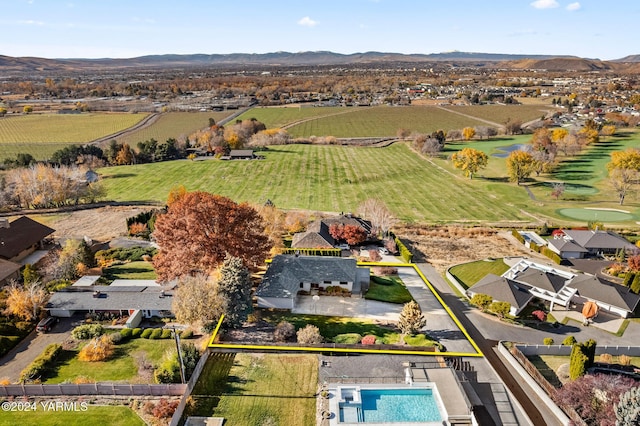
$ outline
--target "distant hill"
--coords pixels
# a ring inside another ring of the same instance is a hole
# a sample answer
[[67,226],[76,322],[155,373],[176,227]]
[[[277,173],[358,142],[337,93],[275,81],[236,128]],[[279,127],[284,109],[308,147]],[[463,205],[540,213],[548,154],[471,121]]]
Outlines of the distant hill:
[[[49,59],[45,58],[0,56],[0,71],[16,71],[20,72],[40,71],[89,70],[97,68],[106,69],[134,68],[209,67],[253,66],[275,66],[366,65],[402,63],[406,64],[451,63],[461,63],[467,66],[493,66],[497,63],[501,63],[500,67],[519,69],[576,70],[580,71],[599,70],[607,70],[612,68],[611,62],[580,58],[548,55],[518,55],[471,52],[448,52],[428,54],[406,54],[387,52],[367,52],[348,54],[343,54],[327,51],[307,51],[305,52],[276,52],[260,54],[241,53],[225,54],[196,54],[182,55],[176,54],[152,55],[123,59]],[[640,62],[640,54],[615,61],[617,62]]]

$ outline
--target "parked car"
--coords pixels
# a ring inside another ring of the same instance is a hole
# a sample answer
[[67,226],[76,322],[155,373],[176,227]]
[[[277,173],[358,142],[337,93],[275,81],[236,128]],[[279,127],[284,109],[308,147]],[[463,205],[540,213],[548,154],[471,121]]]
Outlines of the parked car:
[[350,248],[348,244],[341,244],[336,247],[342,250],[349,250]]
[[50,331],[53,327],[59,320],[57,317],[51,317],[51,316],[41,320],[37,325],[36,330],[39,332],[45,333]]

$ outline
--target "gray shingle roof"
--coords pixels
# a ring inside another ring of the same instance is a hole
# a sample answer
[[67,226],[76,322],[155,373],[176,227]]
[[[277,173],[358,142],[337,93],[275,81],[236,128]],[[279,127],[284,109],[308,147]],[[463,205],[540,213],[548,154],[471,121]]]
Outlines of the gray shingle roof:
[[591,275],[581,274],[573,278],[568,285],[573,288],[577,289],[580,296],[632,312],[634,311],[640,301],[640,295],[631,292],[628,288],[618,285],[613,285],[607,284],[601,281],[596,277]]
[[[54,293],[45,307],[47,309],[59,309],[75,311],[92,310],[98,311],[111,310],[165,310],[170,311],[173,298],[171,292],[164,289],[164,298],[162,296],[163,287],[146,287],[134,286],[130,287],[120,286],[116,287],[102,286],[93,286],[86,289],[79,288],[65,290]],[[100,291],[100,297],[94,297],[94,291]]]
[[306,232],[298,233],[294,234],[291,246],[293,248],[333,248],[334,239],[330,234],[328,225],[320,221],[313,221],[308,227]]
[[559,250],[557,251],[564,252],[579,252],[586,253],[589,251],[581,246],[575,243],[574,241],[562,238],[555,238],[549,240],[549,244],[553,246]]
[[267,297],[294,298],[300,289],[300,283],[305,282],[321,283],[327,281],[356,282],[356,260],[352,258],[324,257],[316,256],[297,256],[278,255],[273,260],[256,292],[256,296]]
[[563,232],[574,240],[579,245],[587,249],[616,249],[634,247],[631,243],[622,237],[615,233],[608,231],[578,230],[564,230]]
[[527,305],[529,301],[534,297],[529,293],[527,285],[493,274],[488,274],[469,289],[476,294],[487,294],[497,301],[507,302],[518,310]]
[[530,267],[519,273],[515,278],[516,281],[526,284],[532,287],[535,287],[552,292],[557,293],[565,286],[567,279],[559,275]]
[[39,242],[49,235],[56,231],[44,225],[25,216],[23,216],[9,223],[9,228],[0,228],[0,258],[11,259],[18,255],[26,249]]

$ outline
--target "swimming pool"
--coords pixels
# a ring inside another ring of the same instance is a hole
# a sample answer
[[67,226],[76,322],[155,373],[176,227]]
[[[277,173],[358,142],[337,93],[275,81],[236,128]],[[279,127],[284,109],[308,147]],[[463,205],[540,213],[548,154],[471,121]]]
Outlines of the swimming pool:
[[345,396],[339,404],[339,422],[344,423],[395,423],[432,422],[442,422],[442,417],[432,388],[405,388],[383,389],[364,389],[344,388],[341,394]]

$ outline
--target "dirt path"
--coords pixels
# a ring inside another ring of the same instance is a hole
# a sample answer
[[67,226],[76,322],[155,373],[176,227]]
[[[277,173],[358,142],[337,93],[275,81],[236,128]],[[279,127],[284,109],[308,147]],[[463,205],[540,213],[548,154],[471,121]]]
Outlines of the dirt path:
[[127,136],[131,133],[150,126],[158,120],[161,114],[153,113],[148,116],[139,122],[135,125],[126,129],[89,142],[90,146],[92,144],[98,145],[120,137]]

